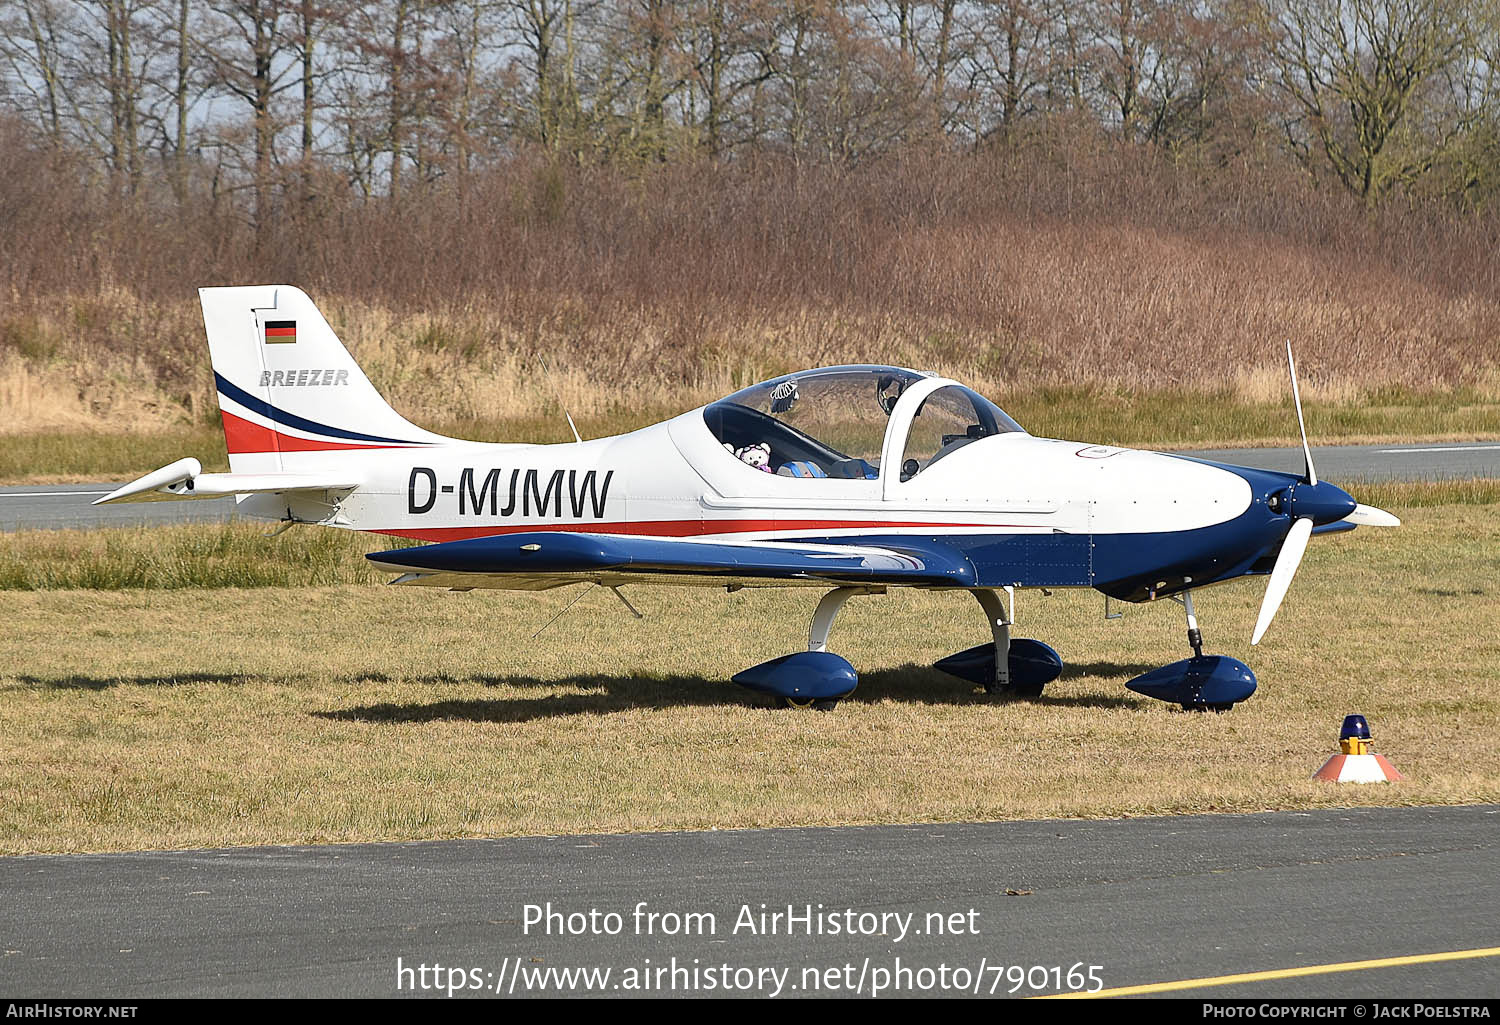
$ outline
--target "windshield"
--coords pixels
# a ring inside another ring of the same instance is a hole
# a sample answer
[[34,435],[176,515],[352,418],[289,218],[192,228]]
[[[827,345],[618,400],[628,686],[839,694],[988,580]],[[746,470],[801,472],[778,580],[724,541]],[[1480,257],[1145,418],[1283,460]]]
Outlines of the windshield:
[[889,415],[903,391],[923,376],[913,371],[887,367],[840,367],[789,375],[746,388],[705,408],[705,422],[716,438],[743,462],[783,476],[876,479]]

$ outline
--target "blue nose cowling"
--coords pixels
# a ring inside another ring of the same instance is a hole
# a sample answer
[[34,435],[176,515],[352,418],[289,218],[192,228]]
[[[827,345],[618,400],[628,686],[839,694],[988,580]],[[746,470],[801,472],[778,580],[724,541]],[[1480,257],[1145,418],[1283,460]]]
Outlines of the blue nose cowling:
[[1320,526],[1341,521],[1354,512],[1358,503],[1340,487],[1321,481],[1316,484],[1298,483],[1292,485],[1284,491],[1283,508],[1293,519],[1311,518],[1316,526]]

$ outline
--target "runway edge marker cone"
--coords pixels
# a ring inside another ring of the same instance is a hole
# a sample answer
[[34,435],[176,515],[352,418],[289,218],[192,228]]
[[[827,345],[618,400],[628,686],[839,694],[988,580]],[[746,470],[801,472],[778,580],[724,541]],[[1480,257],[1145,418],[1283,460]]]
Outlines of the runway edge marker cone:
[[1340,752],[1331,756],[1313,776],[1314,779],[1339,783],[1366,783],[1399,781],[1405,779],[1383,755],[1373,753],[1371,735],[1364,715],[1352,714],[1345,717],[1340,734]]

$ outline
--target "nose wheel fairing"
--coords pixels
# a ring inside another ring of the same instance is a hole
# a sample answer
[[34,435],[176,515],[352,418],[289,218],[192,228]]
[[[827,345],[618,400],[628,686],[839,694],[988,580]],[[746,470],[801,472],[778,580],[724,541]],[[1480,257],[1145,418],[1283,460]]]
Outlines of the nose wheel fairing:
[[1171,599],[1183,605],[1187,627],[1187,640],[1194,653],[1192,657],[1166,665],[1136,677],[1127,683],[1128,689],[1156,699],[1179,704],[1186,710],[1203,710],[1226,711],[1252,695],[1257,687],[1255,675],[1243,662],[1228,656],[1204,654],[1202,637],[1195,611],[1192,590],[1187,590]]
[[1130,680],[1126,685],[1130,690],[1160,700],[1181,704],[1184,708],[1226,710],[1234,704],[1250,697],[1257,688],[1256,678],[1245,663],[1225,655],[1196,655],[1190,658],[1163,666]]

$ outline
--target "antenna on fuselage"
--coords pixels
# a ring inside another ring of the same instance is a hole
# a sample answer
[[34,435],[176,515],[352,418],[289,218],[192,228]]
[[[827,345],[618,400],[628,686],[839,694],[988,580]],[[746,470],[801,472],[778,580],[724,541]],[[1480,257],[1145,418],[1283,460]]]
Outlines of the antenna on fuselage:
[[551,373],[543,357],[539,353],[537,359],[550,383],[559,407],[563,412],[576,443],[582,443],[583,440],[571,416],[563,402],[560,391],[556,386],[556,382],[551,379]]

